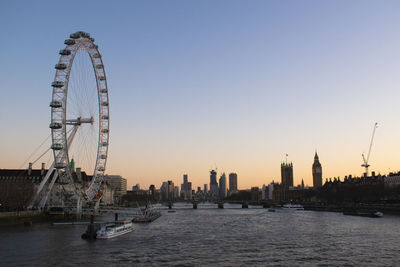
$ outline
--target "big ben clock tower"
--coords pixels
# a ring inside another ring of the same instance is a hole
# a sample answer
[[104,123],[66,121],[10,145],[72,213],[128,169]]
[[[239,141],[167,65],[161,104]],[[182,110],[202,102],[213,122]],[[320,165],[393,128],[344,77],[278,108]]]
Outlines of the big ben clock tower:
[[321,187],[322,185],[322,169],[321,165],[319,161],[319,158],[316,151],[314,158],[314,162],[312,166],[313,180],[313,187],[316,188]]

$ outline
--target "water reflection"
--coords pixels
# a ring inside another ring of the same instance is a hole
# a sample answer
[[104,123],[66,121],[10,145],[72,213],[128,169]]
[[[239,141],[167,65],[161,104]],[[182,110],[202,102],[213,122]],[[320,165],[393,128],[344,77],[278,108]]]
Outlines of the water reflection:
[[112,239],[89,242],[80,238],[86,226],[53,226],[49,224],[35,225],[29,228],[21,227],[0,227],[0,265],[74,265],[78,264],[93,265],[184,265],[227,265],[231,266],[254,265],[327,265],[331,266],[358,265],[394,266],[400,264],[399,255],[400,249],[397,245],[400,235],[397,230],[399,218],[386,215],[382,218],[372,218],[345,216],[339,213],[278,210],[270,213],[266,209],[251,207],[242,210],[241,205],[225,204],[225,209],[217,209],[217,203],[198,204],[198,210],[193,210],[191,204],[174,204],[177,213],[169,213],[164,209],[161,217],[152,223],[136,225],[134,232]]

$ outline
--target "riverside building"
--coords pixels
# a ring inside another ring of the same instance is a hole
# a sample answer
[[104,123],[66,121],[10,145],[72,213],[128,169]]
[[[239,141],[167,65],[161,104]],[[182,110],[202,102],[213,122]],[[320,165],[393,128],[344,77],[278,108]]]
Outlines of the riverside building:
[[105,175],[104,180],[105,181],[111,186],[114,191],[114,202],[119,204],[123,196],[127,194],[127,179],[124,178],[119,175]]
[[[73,195],[76,188],[87,188],[92,179],[92,176],[88,175],[79,168],[75,168],[74,163],[71,161],[71,170],[74,169],[72,176],[73,184],[60,182],[61,178],[56,180],[50,192],[44,190],[36,197],[36,201],[32,203],[34,195],[37,193],[40,184],[48,171],[43,162],[40,169],[33,169],[32,163],[29,164],[27,169],[0,169],[0,211],[10,211],[27,208],[31,204],[35,207],[48,192],[46,206],[64,206],[64,195]],[[106,205],[112,205],[114,202],[114,195],[115,191],[110,184],[104,181],[100,190],[102,194],[101,204]],[[52,176],[55,171],[53,170]]]
[[293,165],[291,162],[289,163],[286,162],[281,164],[281,183],[283,187],[287,190],[290,188],[288,187],[293,187]]
[[226,182],[226,178],[225,173],[223,173],[220,178],[219,181],[219,198],[221,199],[225,199],[227,196]]

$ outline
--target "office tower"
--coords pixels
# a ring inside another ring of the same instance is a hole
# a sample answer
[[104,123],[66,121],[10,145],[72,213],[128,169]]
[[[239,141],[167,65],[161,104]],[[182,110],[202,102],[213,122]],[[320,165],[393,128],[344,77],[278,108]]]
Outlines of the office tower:
[[192,198],[192,183],[190,182],[188,182],[188,176],[189,175],[185,174],[183,176],[183,183],[181,185],[181,198],[185,200],[191,200]]
[[210,173],[210,193],[215,197],[219,196],[218,195],[218,189],[217,176],[217,172],[213,170],[211,170]]
[[179,186],[174,186],[173,193],[173,199],[175,200],[179,199]]
[[173,200],[174,198],[174,185],[173,181],[169,181],[171,180],[167,181],[168,195],[168,200]]
[[222,199],[226,198],[227,194],[226,183],[226,178],[225,173],[223,173],[220,178],[219,181],[219,198]]
[[235,173],[230,173],[229,176],[229,191],[232,192],[239,190],[237,188],[237,174]]

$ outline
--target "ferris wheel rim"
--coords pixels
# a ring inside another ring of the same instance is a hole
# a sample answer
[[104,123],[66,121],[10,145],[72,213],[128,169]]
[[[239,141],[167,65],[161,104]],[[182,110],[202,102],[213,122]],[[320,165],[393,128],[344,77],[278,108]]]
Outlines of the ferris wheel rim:
[[103,179],[108,156],[109,134],[109,102],[107,82],[103,61],[97,45],[94,43],[94,39],[88,34],[84,32],[77,32],[70,35],[71,39],[65,40],[66,47],[59,52],[60,56],[58,63],[55,66],[56,72],[54,80],[52,84],[52,102],[50,103],[51,111],[51,121],[50,126],[52,134],[52,145],[55,168],[64,171],[65,176],[73,183],[72,174],[69,164],[69,155],[68,150],[72,139],[67,138],[67,125],[76,124],[73,129],[78,129],[79,125],[85,121],[93,123],[94,118],[80,118],[69,120],[66,119],[68,104],[68,86],[72,67],[76,54],[81,51],[85,51],[89,55],[95,75],[97,89],[98,111],[99,112],[98,123],[99,121],[96,160],[92,178],[88,188],[85,191],[75,192],[90,200],[96,197]]

